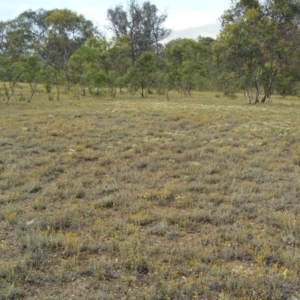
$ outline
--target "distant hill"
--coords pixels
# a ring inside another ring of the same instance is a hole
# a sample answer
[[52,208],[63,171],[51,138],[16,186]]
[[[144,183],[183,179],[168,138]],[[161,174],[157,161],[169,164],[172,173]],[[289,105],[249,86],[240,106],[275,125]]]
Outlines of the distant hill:
[[214,24],[209,24],[196,27],[173,31],[171,35],[171,36],[164,40],[163,39],[163,43],[167,43],[172,40],[175,40],[181,38],[187,38],[196,40],[199,36],[206,37],[210,37],[215,39],[219,33],[221,29],[221,25],[220,23],[216,23]]

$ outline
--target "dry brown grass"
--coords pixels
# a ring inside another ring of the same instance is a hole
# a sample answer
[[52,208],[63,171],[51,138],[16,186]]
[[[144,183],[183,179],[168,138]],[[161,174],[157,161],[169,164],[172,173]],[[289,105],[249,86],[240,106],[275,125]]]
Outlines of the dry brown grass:
[[287,299],[292,296],[300,298],[300,195],[299,180],[300,169],[299,98],[283,99],[274,97],[273,102],[263,105],[247,106],[241,98],[230,100],[207,93],[194,94],[192,98],[181,98],[174,94],[169,103],[162,97],[152,95],[145,99],[126,95],[113,100],[106,98],[84,98],[75,100],[65,93],[61,101],[48,101],[42,93],[30,104],[13,101],[8,105],[1,103],[0,140],[0,299],[200,299]]

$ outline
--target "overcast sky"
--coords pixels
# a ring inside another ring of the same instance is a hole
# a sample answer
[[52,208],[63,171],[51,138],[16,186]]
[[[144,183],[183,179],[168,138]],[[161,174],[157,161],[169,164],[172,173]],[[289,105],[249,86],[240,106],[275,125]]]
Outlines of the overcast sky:
[[[158,0],[150,0],[151,3],[156,5],[160,11],[168,10],[168,18],[165,23],[165,27],[175,30],[188,28],[203,25],[216,23],[218,19],[224,11],[230,7],[230,0]],[[15,18],[19,14],[28,9],[36,10],[40,8],[48,9],[61,8],[67,8],[80,14],[82,14],[88,19],[98,24],[100,28],[104,28],[104,25],[107,24],[106,17],[107,8],[114,8],[116,5],[121,4],[125,7],[127,7],[128,0],[108,0],[104,1],[98,0],[51,0],[46,2],[39,0],[15,0],[5,1],[3,0],[0,6],[0,20],[4,21]],[[139,1],[140,3],[145,1]]]

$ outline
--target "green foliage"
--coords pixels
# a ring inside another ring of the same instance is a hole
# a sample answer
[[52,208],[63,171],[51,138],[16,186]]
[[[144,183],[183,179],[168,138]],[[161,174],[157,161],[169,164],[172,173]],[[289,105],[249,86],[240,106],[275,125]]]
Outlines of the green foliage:
[[[17,62],[15,63],[17,72],[19,74],[18,80],[20,83],[17,83],[21,96],[22,100],[25,101],[30,102],[34,95],[35,94],[38,83],[41,82],[42,78],[41,73],[41,63],[37,55],[29,55],[27,56],[21,56]],[[30,88],[29,93],[26,94],[22,84],[21,83],[26,83],[28,84]]]
[[170,42],[166,47],[166,69],[165,82],[167,90],[174,88],[178,89],[184,94],[190,96],[191,89],[195,88],[200,80],[201,76],[205,75],[204,61],[202,58],[202,56],[205,52],[203,45],[199,42],[189,39],[179,40]]
[[239,85],[238,76],[234,73],[229,73],[223,72],[218,76],[217,80],[219,88],[224,94],[226,96],[230,98],[234,99],[238,96],[236,96],[236,91],[237,93],[239,89]]
[[67,32],[67,30],[70,30],[78,25],[83,17],[84,16],[79,16],[75,13],[71,12],[72,11],[65,9],[61,9],[63,10],[55,10],[48,15],[45,20],[46,24],[51,27],[53,31],[54,30],[58,32]]
[[36,47],[38,52],[43,59],[44,63],[56,69],[59,69],[64,72],[66,84],[70,86],[70,76],[68,66],[69,59],[74,52],[78,49],[90,38],[96,35],[97,31],[92,22],[85,19],[82,15],[78,15],[70,10],[65,9],[61,10],[54,10],[49,12],[49,13],[45,18],[46,31],[42,40],[38,42]]
[[56,90],[56,99],[58,100],[60,99],[60,95],[61,83],[62,83],[64,79],[64,75],[62,70],[53,67],[49,65],[43,65],[43,67],[41,70],[41,80],[44,84],[44,86],[48,94],[49,100],[53,100],[53,96],[50,94],[53,89],[54,86]]
[[155,80],[154,76],[156,68],[156,63],[154,54],[151,52],[143,52],[140,56],[136,61],[133,67],[130,68],[128,72],[131,87],[135,89],[141,89],[141,95],[142,97],[146,96],[145,91],[145,90],[150,89],[149,88],[154,81]]
[[65,88],[72,91],[76,99],[86,95],[87,90],[93,95],[102,95],[109,94],[112,98],[127,91],[134,93],[139,90],[142,97],[150,93],[166,94],[168,101],[170,90],[176,90],[183,96],[192,96],[192,90],[210,90],[221,89],[228,97],[233,97],[236,90],[243,89],[248,103],[264,102],[276,91],[282,95],[293,94],[300,79],[299,65],[300,61],[298,20],[300,15],[300,7],[298,2],[294,0],[283,1],[267,0],[263,4],[256,0],[233,0],[231,6],[222,16],[222,30],[216,42],[212,38],[199,37],[197,41],[186,39],[173,40],[166,45],[159,44],[161,40],[169,35],[170,31],[162,27],[167,17],[166,13],[159,14],[157,8],[149,2],[141,3],[131,0],[126,11],[120,6],[108,10],[108,17],[114,36],[111,41],[103,38],[91,21],[87,20],[81,15],[67,9],[25,11],[12,21],[0,22],[0,76],[2,93],[7,103],[14,97],[30,102],[35,93],[38,83],[42,83],[46,88],[51,99],[55,89],[57,100]]
[[[292,0],[288,1],[266,1],[264,5],[259,4],[256,0],[242,0],[238,1],[233,1],[231,9],[226,11],[222,17],[222,21],[223,29],[214,47],[215,51],[215,57],[220,69],[229,72],[233,72],[237,73],[243,86],[248,103],[257,102],[262,87],[263,91],[263,96],[260,102],[265,102],[267,97],[271,95],[278,84],[278,90],[292,91],[291,86],[282,80],[282,76],[292,77],[296,75],[292,67],[294,56],[300,36],[296,25],[300,15],[300,5]],[[255,98],[251,97],[252,89],[255,89]],[[277,75],[281,78],[277,80]]]
[[159,52],[160,42],[166,38],[171,34],[171,30],[163,28],[163,24],[167,18],[167,13],[165,12],[159,14],[159,9],[148,1],[146,1],[141,4],[136,0],[129,0],[127,10],[124,10],[122,5],[115,6],[115,9],[108,9],[107,16],[110,26],[115,38],[124,37],[128,37],[130,41],[130,53],[131,65],[134,65],[138,57],[145,51],[153,51],[157,54]]

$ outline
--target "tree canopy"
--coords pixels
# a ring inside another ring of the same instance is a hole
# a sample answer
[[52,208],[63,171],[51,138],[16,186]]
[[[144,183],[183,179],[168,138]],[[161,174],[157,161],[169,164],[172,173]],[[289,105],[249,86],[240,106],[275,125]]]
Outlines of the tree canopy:
[[138,57],[145,51],[152,51],[150,50],[158,51],[159,42],[165,39],[171,34],[171,30],[163,28],[163,24],[167,18],[167,14],[166,12],[159,14],[157,7],[149,2],[139,3],[135,0],[130,0],[127,10],[124,10],[123,6],[119,5],[114,9],[109,9],[107,12],[107,16],[110,23],[110,28],[116,37],[125,36],[129,36],[130,38],[131,52],[132,66]]
[[300,61],[300,33],[299,29],[300,19],[300,4],[298,0],[267,0],[263,2],[256,0],[233,0],[229,9],[225,11],[221,18],[222,29],[216,40],[206,37],[199,37],[197,41],[190,39],[177,39],[165,44],[164,39],[170,35],[171,31],[163,26],[168,16],[166,11],[162,12],[153,4],[147,1],[140,3],[135,0],[130,0],[126,9],[121,5],[108,9],[107,16],[113,36],[109,41],[92,22],[81,15],[68,9],[39,10],[35,11],[27,10],[12,20],[0,23],[0,76],[2,93],[7,103],[19,92],[19,99],[30,102],[34,95],[38,84],[42,84],[49,94],[49,99],[54,97],[50,94],[56,91],[56,98],[59,99],[61,86],[76,92],[76,97],[82,97],[88,92],[96,96],[107,93],[114,97],[119,93],[126,91],[133,93],[138,92],[143,97],[152,92],[165,93],[169,101],[169,90],[177,90],[182,96],[192,96],[192,90],[221,90],[225,95],[233,97],[237,91],[243,90],[248,103],[264,102],[275,92],[284,96],[295,93],[300,77],[299,65]]
[[[221,18],[223,28],[215,45],[215,54],[216,60],[224,71],[236,73],[240,79],[240,82],[244,89],[248,103],[259,101],[259,96],[262,87],[263,93],[262,102],[266,101],[276,88],[284,95],[287,90],[291,90],[293,81],[290,77],[292,71],[291,65],[295,62],[295,56],[300,40],[299,29],[300,5],[299,1],[291,0],[286,1],[274,0],[267,0],[262,5],[256,0],[241,0],[239,1],[233,1],[230,9],[226,11]],[[253,98],[252,91],[253,87],[255,91],[255,95]],[[277,81],[278,77],[282,80]]]

